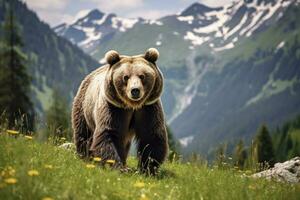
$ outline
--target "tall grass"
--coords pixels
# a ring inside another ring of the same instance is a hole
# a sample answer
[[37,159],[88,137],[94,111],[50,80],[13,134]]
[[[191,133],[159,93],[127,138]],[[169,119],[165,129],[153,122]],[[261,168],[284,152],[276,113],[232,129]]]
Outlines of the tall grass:
[[[59,148],[51,142],[41,143],[30,137],[18,134],[10,134],[3,132],[0,135],[0,199],[110,199],[210,199],[298,199],[300,194],[300,186],[273,182],[260,179],[254,179],[247,176],[247,172],[238,171],[233,168],[224,169],[210,168],[205,165],[189,163],[182,164],[181,162],[165,163],[162,167],[157,177],[147,177],[134,171],[130,173],[121,173],[108,167],[104,168],[98,167],[96,161],[87,162],[80,160],[74,152]],[[135,169],[136,163],[136,159],[130,156],[128,166]]]

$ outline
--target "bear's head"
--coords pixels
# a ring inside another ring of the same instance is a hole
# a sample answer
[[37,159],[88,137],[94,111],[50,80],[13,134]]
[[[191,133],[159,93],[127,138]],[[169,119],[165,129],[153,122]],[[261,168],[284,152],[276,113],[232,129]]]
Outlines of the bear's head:
[[119,53],[113,50],[107,52],[105,56],[108,66],[108,70],[106,74],[105,89],[106,96],[109,102],[116,106],[124,108],[137,109],[141,108],[144,105],[149,105],[154,103],[159,100],[160,96],[162,92],[163,82],[163,78],[161,73],[156,64],[156,62],[159,56],[159,52],[154,48],[149,48],[145,54],[133,56],[129,56],[119,55]]

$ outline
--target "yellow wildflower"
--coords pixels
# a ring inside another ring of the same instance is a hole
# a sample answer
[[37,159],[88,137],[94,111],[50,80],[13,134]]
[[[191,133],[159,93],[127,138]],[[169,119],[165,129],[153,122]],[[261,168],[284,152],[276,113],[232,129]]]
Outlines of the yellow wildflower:
[[44,168],[49,169],[53,169],[53,166],[48,164],[46,164],[45,163]]
[[42,200],[55,200],[53,198],[49,197],[46,197],[42,198]]
[[96,166],[92,164],[88,164],[87,163],[86,168],[95,168]]
[[15,178],[8,178],[3,181],[8,184],[13,184],[17,183],[17,179]]
[[12,135],[16,135],[19,134],[19,131],[11,130],[7,130],[7,133]]
[[5,170],[1,171],[1,176],[3,177],[7,177],[14,176],[16,171],[15,170],[13,167],[9,166],[5,168],[3,169]]
[[92,159],[96,162],[100,162],[102,159],[99,157],[95,157]]
[[115,162],[115,160],[107,160],[106,162],[109,164],[114,164]]
[[145,183],[141,182],[137,182],[133,185],[134,187],[143,188],[145,185]]
[[12,167],[10,167],[8,173],[10,176],[14,176],[16,171],[14,171],[16,170],[12,168]]
[[26,139],[32,140],[34,138],[31,136],[28,135],[24,136]]
[[40,173],[36,170],[29,170],[28,173],[29,176],[38,176],[39,174]]
[[147,198],[145,194],[141,194],[140,200],[149,200],[149,198]]

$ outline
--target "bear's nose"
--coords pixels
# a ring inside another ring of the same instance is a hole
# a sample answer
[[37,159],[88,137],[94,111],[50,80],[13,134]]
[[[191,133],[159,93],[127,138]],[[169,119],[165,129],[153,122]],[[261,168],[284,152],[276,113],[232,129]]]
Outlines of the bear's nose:
[[132,98],[137,99],[140,97],[140,90],[137,88],[133,88],[131,91]]

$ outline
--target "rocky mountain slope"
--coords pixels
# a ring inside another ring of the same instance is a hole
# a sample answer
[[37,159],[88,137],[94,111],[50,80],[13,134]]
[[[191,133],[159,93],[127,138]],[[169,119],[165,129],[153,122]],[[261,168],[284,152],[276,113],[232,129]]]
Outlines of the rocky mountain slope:
[[[113,23],[106,27],[97,28],[96,22],[109,16],[117,16],[108,14],[99,14],[98,18],[91,20],[91,15],[96,12],[102,13],[94,10],[74,24],[57,26],[54,31],[75,43],[99,61],[103,60],[104,53],[110,49],[114,49],[124,54],[137,54],[152,46],[158,48],[161,53],[161,57],[158,63],[165,76],[165,88],[163,98],[163,102],[167,117],[173,131],[180,140],[186,152],[196,151],[205,154],[210,154],[219,143],[226,141],[233,143],[239,138],[243,138],[249,141],[252,135],[261,123],[268,123],[273,127],[293,117],[300,112],[299,99],[299,77],[300,73],[299,40],[300,31],[299,27],[300,9],[299,0],[240,0],[220,8],[211,8],[198,3],[193,4],[179,14],[167,16],[154,21],[139,19],[131,19],[131,25],[123,29],[113,27]],[[90,41],[87,27],[94,30],[93,35],[101,33],[101,37],[97,38],[87,46],[83,41]],[[82,31],[83,38],[75,40],[75,34],[71,34],[72,29]]]

